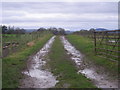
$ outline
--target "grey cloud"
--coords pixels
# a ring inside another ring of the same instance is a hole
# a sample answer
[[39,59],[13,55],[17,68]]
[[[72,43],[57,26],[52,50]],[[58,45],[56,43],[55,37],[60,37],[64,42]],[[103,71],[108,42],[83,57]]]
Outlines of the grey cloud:
[[[3,12],[2,11],[3,18],[3,22],[4,24],[21,23],[26,23],[27,26],[27,23],[33,23],[33,25],[35,25],[34,23],[53,23],[60,22],[64,25],[64,23],[68,28],[71,22],[73,22],[80,23],[82,26],[82,23],[87,22],[90,24],[88,25],[90,28],[90,25],[95,27],[95,25],[97,26],[102,25],[100,26],[104,26],[106,25],[106,27],[112,28],[112,26],[116,26],[115,24],[117,23],[117,18],[114,17],[115,16],[117,16],[118,12],[118,3],[114,2],[81,2],[77,3],[59,2],[25,2],[4,2],[3,4],[2,2]],[[50,13],[56,14],[54,13],[59,13],[64,15],[65,14],[76,14],[76,16],[78,16],[86,14],[93,14],[94,18],[91,18],[91,16],[83,17],[85,18],[73,17],[75,16],[69,18],[67,17],[54,17],[49,16],[46,18],[39,18],[41,19],[34,17],[26,17],[26,13],[27,15],[36,14],[43,14],[41,13],[48,14],[52,14]],[[101,15],[110,17],[110,15],[113,16],[113,17],[114,18],[100,18],[103,16],[99,17],[96,17],[96,14],[103,14]],[[106,22],[110,23],[108,24],[106,24]],[[66,24],[67,22],[68,24],[67,26]],[[77,26],[79,27],[78,23]],[[84,23],[83,26],[85,27]],[[112,24],[110,24],[111,21]],[[113,24],[114,22],[114,25]],[[107,26],[108,25],[110,26]]]
[[43,2],[35,3],[37,2],[31,3],[33,2],[26,3],[22,2],[24,3],[17,3],[19,2],[14,3],[10,2],[12,3],[3,3],[3,10],[6,9],[11,10],[13,9],[17,11],[17,10],[21,10],[36,13],[59,13],[57,12],[62,13],[112,13],[116,12],[117,14],[118,5],[117,3],[111,2],[106,3],[104,2],[105,3],[99,2],[89,2],[73,3],[69,3],[59,2],[47,3]]
[[65,18],[60,17],[62,18],[58,17],[60,18],[46,18],[40,19],[32,18],[18,17],[19,18],[13,17],[6,17],[4,18],[3,19],[3,23],[7,23],[5,22],[9,23],[22,22],[33,22],[31,23],[38,22],[69,22],[67,23],[72,22],[116,22],[117,21],[117,17],[116,19],[112,18],[114,19],[105,18],[107,19],[101,19],[95,18],[97,19],[85,18],[77,18],[75,17],[67,19]]

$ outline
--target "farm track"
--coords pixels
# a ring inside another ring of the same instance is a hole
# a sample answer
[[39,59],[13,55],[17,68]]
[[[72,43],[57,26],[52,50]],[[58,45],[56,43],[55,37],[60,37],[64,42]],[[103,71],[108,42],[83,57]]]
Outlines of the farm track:
[[84,61],[83,56],[78,50],[76,50],[74,46],[72,46],[68,40],[63,36],[60,37],[65,49],[67,52],[68,55],[69,53],[71,60],[72,60],[74,61],[78,69],[78,73],[82,74],[86,77],[92,80],[93,83],[99,88],[118,88],[118,81],[116,80],[111,79],[106,73],[98,73],[96,69],[97,67],[96,68],[91,65],[88,65],[85,61],[84,63],[83,59]]
[[[44,67],[49,59],[50,58],[46,58],[46,57],[48,53],[49,51],[50,53],[50,49],[52,46],[53,41],[54,43],[55,37],[55,36],[51,38],[37,54],[32,57],[30,57],[27,64],[27,68],[26,70],[22,72],[25,76],[25,78],[24,78],[20,81],[21,83],[20,88],[51,88],[55,87],[55,86],[58,81],[54,75],[53,77],[53,75],[48,69],[44,68]],[[105,74],[98,73],[96,69],[93,67],[91,66],[93,65],[88,65],[87,63],[83,61],[84,59],[83,60],[84,55],[81,54],[80,51],[76,50],[77,49],[73,46],[72,45],[64,36],[61,36],[60,39],[63,45],[65,50],[66,50],[66,52],[70,57],[70,59],[74,62],[76,67],[78,68],[78,72],[76,72],[76,73],[84,75],[85,77],[91,79],[94,85],[98,87],[99,88],[118,88],[118,84],[116,80],[113,80],[108,77],[110,76],[108,76],[104,73]]]
[[59,81],[57,81],[55,76],[45,68],[44,67],[46,63],[47,59],[46,61],[47,58],[45,58],[48,52],[49,52],[53,42],[54,42],[55,38],[55,36],[53,36],[43,47],[37,54],[32,57],[30,57],[27,64],[27,68],[26,70],[21,73],[23,73],[25,77],[20,81],[21,83],[19,87],[22,88],[51,88],[55,86],[55,84]]

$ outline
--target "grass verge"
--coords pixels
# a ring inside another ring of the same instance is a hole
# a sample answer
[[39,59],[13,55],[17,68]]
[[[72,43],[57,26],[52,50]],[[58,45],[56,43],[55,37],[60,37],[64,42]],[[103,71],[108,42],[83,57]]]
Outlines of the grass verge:
[[51,72],[54,73],[55,76],[58,76],[58,78],[57,78],[59,81],[56,86],[56,88],[95,88],[95,87],[91,82],[90,80],[86,78],[82,75],[81,74],[77,74],[77,69],[73,64],[72,59],[71,61],[69,57],[66,53],[66,51],[65,51],[63,46],[59,38],[58,36],[53,44],[52,49],[51,47],[51,52],[49,54],[50,61],[48,61],[48,64],[51,69]]
[[69,41],[79,50],[84,54],[86,54],[84,55],[88,58],[87,59],[92,61],[96,64],[103,67],[114,74],[117,74],[118,70],[118,64],[115,62],[113,62],[109,60],[107,60],[103,58],[99,57],[94,54],[94,44],[93,44],[91,39],[84,37],[76,35],[70,35],[66,36]]
[[19,81],[22,77],[22,75],[21,71],[25,68],[26,64],[26,60],[27,60],[29,56],[37,51],[41,48],[42,48],[43,45],[49,40],[52,35],[50,34],[46,34],[48,35],[45,35],[36,40],[34,40],[35,44],[33,46],[29,47],[24,47],[18,52],[12,54],[7,57],[3,58],[2,61],[2,88],[17,88],[19,85]]

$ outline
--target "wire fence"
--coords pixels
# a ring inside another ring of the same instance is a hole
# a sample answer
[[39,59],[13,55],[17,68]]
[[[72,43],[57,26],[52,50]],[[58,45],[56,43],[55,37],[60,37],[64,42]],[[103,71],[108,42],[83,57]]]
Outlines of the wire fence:
[[34,40],[40,38],[38,37],[42,37],[45,33],[49,33],[45,31],[43,32],[35,32],[23,34],[2,34],[2,57],[5,57],[12,53],[13,53],[21,49],[21,47],[29,45],[28,44],[28,43]]

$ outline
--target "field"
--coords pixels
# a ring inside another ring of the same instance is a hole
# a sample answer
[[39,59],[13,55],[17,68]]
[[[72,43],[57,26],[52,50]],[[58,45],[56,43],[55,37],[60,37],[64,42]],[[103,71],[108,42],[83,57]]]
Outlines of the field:
[[4,57],[14,52],[19,51],[22,47],[26,46],[30,46],[27,44],[30,44],[28,43],[38,38],[43,36],[44,34],[45,33],[46,33],[46,34],[50,32],[42,32],[43,33],[38,32],[36,32],[38,33],[34,32],[32,33],[28,34],[30,33],[22,34],[3,34],[2,37],[2,41],[3,53],[3,57]]
[[[102,88],[117,88],[118,63],[106,59],[98,56],[95,54],[94,47],[94,43],[93,39],[90,38],[72,34],[70,35],[54,35],[51,33],[46,31],[41,33],[23,34],[19,35],[13,34],[4,34],[3,37],[3,43],[2,41],[3,47],[3,51],[6,55],[3,56],[2,62],[2,79],[3,77],[2,83],[2,87],[5,88],[58,88],[93,88],[97,89]],[[4,50],[9,50],[5,52],[4,51]]]
[[29,58],[27,57],[31,55],[40,49],[52,35],[51,34],[47,34],[47,35],[44,36],[44,34],[42,37],[35,40],[34,41],[35,45],[34,45],[30,47],[22,47],[21,50],[8,56],[4,58],[3,57],[2,64],[3,68],[2,77],[3,79],[2,84],[3,88],[14,88],[12,87],[17,88],[19,84],[19,79],[22,78],[22,73],[19,71],[22,71],[26,66],[26,62],[28,61],[25,61]]
[[25,0],[18,2],[13,2],[16,0],[3,0],[0,2],[1,6],[1,13],[0,17],[2,17],[1,21],[0,30],[0,67],[0,89],[23,89],[48,90],[55,89],[80,90],[84,90],[88,89],[93,90],[119,90],[120,84],[120,68],[119,64],[120,58],[120,22],[119,24],[120,18],[117,17],[120,10],[120,2],[118,6],[118,0],[108,2],[108,0],[86,0],[83,3],[82,0],[61,0],[57,1],[51,0],[34,0]]

